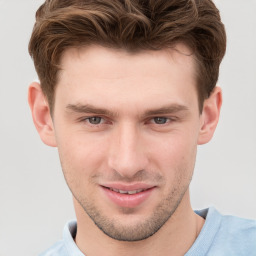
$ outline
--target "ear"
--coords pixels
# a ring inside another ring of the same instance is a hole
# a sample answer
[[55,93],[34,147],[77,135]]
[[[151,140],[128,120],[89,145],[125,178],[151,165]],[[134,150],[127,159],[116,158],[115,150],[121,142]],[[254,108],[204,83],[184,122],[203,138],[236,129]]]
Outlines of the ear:
[[216,87],[211,94],[209,98],[204,101],[203,112],[202,110],[201,119],[201,124],[198,142],[199,145],[204,144],[210,141],[213,136],[215,130],[219,119],[221,106],[222,104],[222,92],[220,87]]
[[53,122],[51,117],[50,110],[48,103],[43,92],[42,92],[40,84],[36,82],[34,82],[29,86],[28,93],[28,101],[31,111],[34,124],[40,136],[42,141],[47,145],[50,146],[55,147],[56,145],[55,135]]

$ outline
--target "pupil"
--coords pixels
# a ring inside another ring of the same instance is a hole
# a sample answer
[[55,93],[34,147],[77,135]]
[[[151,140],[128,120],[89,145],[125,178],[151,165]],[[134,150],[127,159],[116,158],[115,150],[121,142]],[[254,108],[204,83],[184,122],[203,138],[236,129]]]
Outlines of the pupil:
[[167,118],[163,117],[156,117],[155,119],[154,117],[154,122],[158,124],[165,124],[167,120]]
[[89,122],[92,124],[99,124],[101,122],[101,118],[99,117],[91,117],[90,119],[89,117]]

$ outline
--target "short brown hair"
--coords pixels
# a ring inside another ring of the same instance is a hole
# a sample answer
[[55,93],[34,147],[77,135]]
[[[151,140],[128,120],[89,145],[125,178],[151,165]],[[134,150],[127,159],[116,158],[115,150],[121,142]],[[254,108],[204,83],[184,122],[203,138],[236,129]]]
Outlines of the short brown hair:
[[61,56],[66,49],[73,47],[81,47],[92,44],[96,44],[113,48],[124,49],[128,51],[151,50],[157,50],[172,47],[178,42],[182,42],[191,48],[197,62],[197,80],[200,111],[204,101],[209,96],[216,85],[219,73],[219,66],[226,49],[226,36],[224,26],[221,21],[218,9],[211,0],[46,0],[36,13],[36,20],[29,45],[29,52],[33,59],[41,84],[42,89],[48,100],[50,107],[53,107],[55,87],[58,80]]

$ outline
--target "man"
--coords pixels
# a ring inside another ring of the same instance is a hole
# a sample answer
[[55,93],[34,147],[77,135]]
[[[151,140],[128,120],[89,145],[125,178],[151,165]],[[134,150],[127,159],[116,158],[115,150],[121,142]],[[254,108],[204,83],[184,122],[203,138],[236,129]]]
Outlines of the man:
[[41,255],[145,255],[149,256],[154,255],[256,255],[256,222],[223,215],[213,208],[195,212],[191,208],[189,193],[189,185],[192,178],[198,145],[207,143],[212,137],[218,122],[222,100],[221,88],[216,87],[220,63],[225,53],[226,41],[225,30],[215,5],[209,0],[199,1],[157,0],[153,1],[117,0],[78,0],[74,1],[48,0],[37,11],[36,20],[29,47],[41,83],[32,83],[29,89],[29,101],[35,125],[43,142],[58,149],[64,176],[73,196],[77,221],[67,223],[64,229],[63,239]]

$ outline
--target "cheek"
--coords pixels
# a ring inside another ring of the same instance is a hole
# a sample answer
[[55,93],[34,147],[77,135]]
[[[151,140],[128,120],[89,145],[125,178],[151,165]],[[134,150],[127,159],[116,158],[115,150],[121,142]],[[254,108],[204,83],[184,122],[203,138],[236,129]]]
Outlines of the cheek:
[[65,131],[61,130],[58,134],[58,138],[57,140],[59,153],[63,170],[66,176],[71,176],[75,178],[92,176],[97,173],[97,171],[101,169],[106,169],[103,167],[107,153],[107,146],[108,144],[105,138],[100,138],[100,136],[96,136],[92,134],[86,134],[82,131],[76,130]]
[[152,147],[151,155],[154,162],[155,167],[159,170],[162,170],[163,175],[173,178],[176,174],[181,172],[185,174],[191,175],[193,171],[195,161],[197,146],[195,136],[190,135],[186,136],[183,132],[183,134],[174,134],[167,136]]

